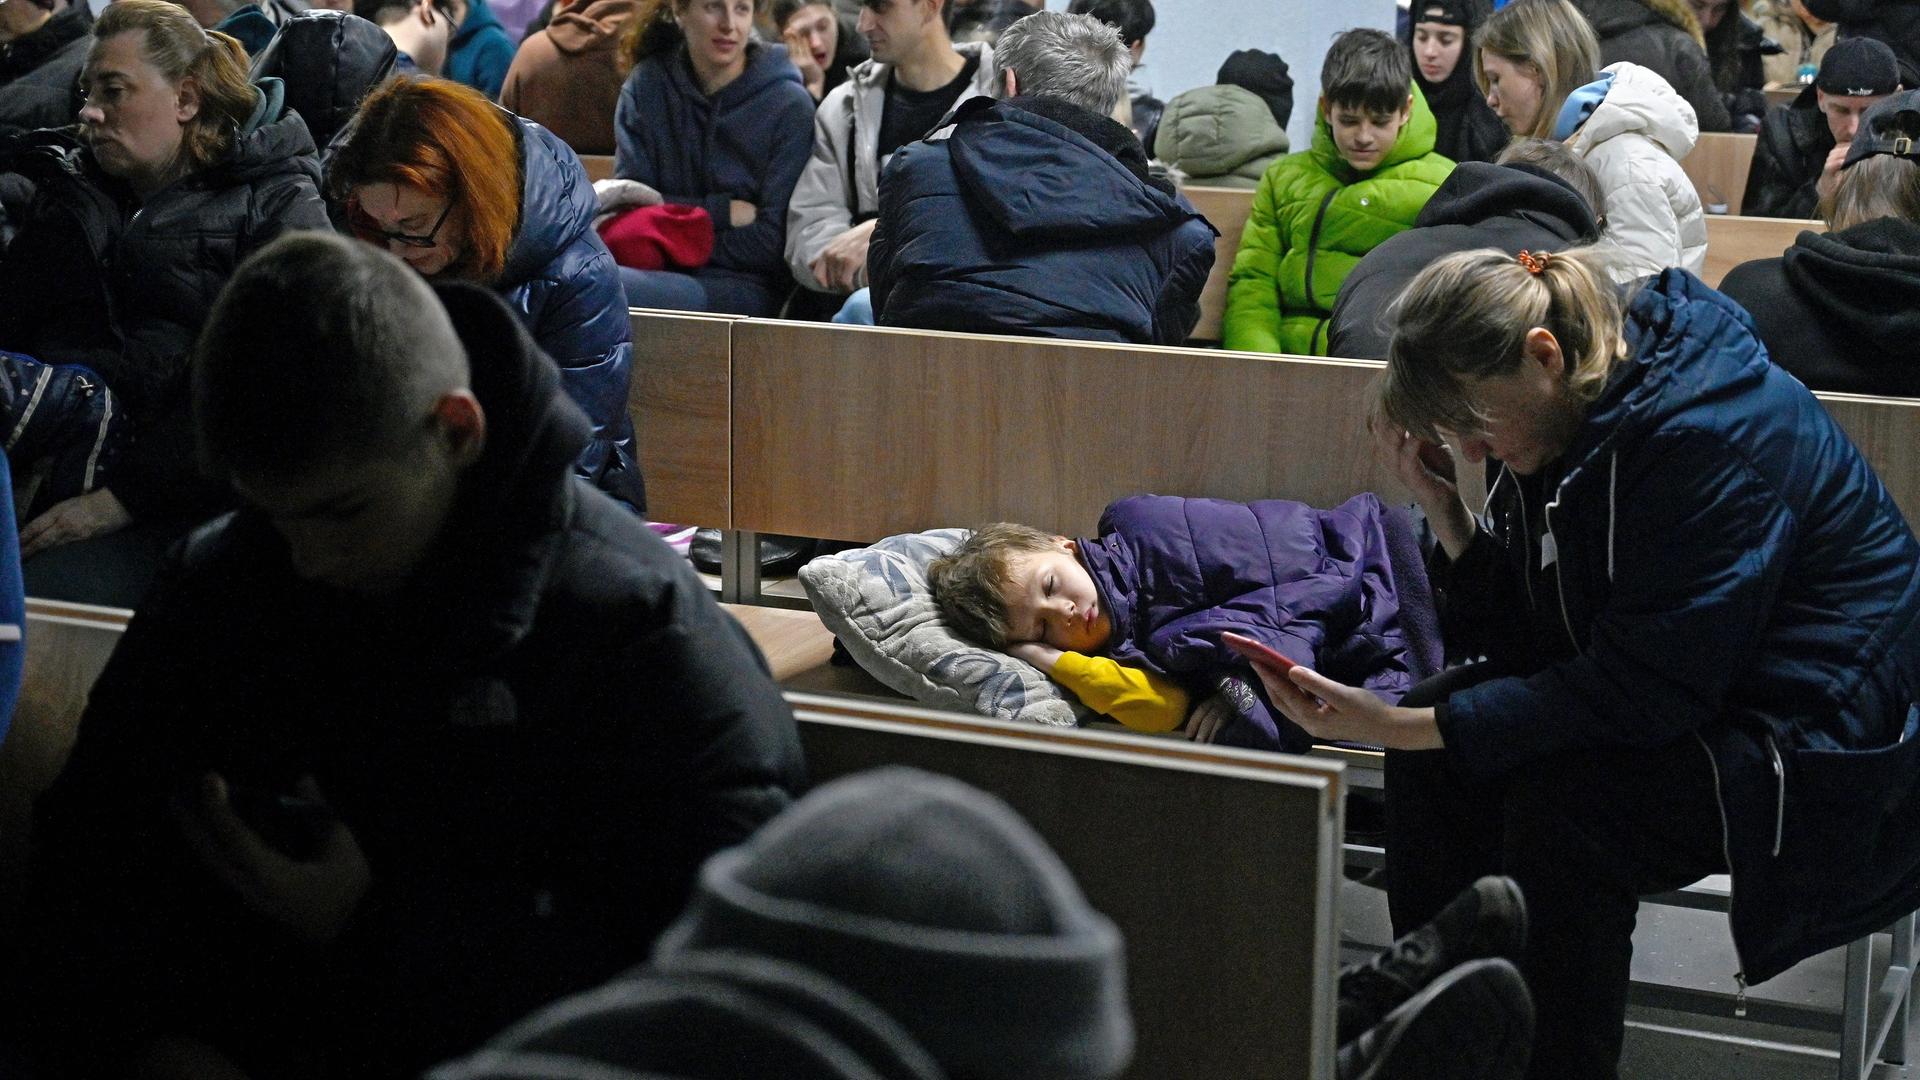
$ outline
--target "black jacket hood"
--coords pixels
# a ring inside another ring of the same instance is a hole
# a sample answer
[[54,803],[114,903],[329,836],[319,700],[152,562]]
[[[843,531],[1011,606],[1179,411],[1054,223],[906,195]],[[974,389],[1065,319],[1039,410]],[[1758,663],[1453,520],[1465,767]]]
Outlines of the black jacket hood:
[[1194,215],[1180,205],[1171,182],[1149,173],[1146,153],[1130,130],[1115,121],[1058,99],[1022,96],[1005,102],[980,97],[960,105],[949,142],[954,171],[970,200],[1016,239],[1090,238],[1139,233],[1157,234],[1177,226]]
[[1855,363],[1911,365],[1915,341],[1920,341],[1920,224],[1896,218],[1882,218],[1829,234],[1804,233],[1782,256],[1783,273],[1791,286],[1819,315],[1821,323],[1863,344],[1851,358]]
[[1568,183],[1540,169],[1524,164],[1499,165],[1477,162],[1460,163],[1434,194],[1415,220],[1415,229],[1439,225],[1476,225],[1495,217],[1515,217],[1534,223],[1571,241],[1595,236],[1600,231],[1594,212]]

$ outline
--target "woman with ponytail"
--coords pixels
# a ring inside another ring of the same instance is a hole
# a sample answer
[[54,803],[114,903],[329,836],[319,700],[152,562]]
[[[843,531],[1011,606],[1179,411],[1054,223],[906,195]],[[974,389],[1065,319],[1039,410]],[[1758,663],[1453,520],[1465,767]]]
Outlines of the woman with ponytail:
[[[1731,872],[1734,966],[1723,972],[1744,986],[1770,978],[1806,957],[1885,927],[1920,903],[1920,546],[1880,479],[1809,390],[1770,362],[1744,311],[1685,271],[1668,269],[1622,303],[1591,251],[1516,256],[1491,249],[1450,255],[1419,274],[1396,303],[1389,364],[1377,394],[1374,429],[1383,458],[1423,506],[1439,542],[1432,571],[1450,657],[1475,660],[1415,687],[1397,707],[1306,670],[1261,673],[1276,706],[1318,738],[1387,746],[1388,896],[1396,930],[1416,928],[1482,873],[1516,878],[1530,906],[1529,944],[1521,961],[1539,1016],[1531,1076],[1580,1079],[1617,1076],[1637,897]],[[1488,503],[1478,516],[1461,501],[1458,463],[1494,466]]]
[[751,31],[762,0],[642,0],[641,12],[628,31],[622,54],[634,65],[620,96],[615,118],[616,176],[647,186],[669,203],[705,211],[713,234],[712,254],[701,267],[623,268],[621,274],[631,306],[768,316],[776,314],[792,284],[784,259],[788,202],[812,151],[814,101],[784,46],[756,41]]
[[23,155],[21,168],[40,185],[33,209],[0,268],[0,346],[52,363],[85,363],[112,389],[134,426],[128,453],[104,486],[53,506],[22,529],[27,591],[36,596],[132,606],[172,539],[228,503],[224,492],[198,474],[185,393],[188,355],[214,299],[241,259],[287,229],[328,228],[313,141],[299,115],[285,108],[279,80],[248,81],[248,58],[236,39],[202,29],[181,7],[163,0],[116,0],[93,25],[77,138],[64,131],[41,133]]

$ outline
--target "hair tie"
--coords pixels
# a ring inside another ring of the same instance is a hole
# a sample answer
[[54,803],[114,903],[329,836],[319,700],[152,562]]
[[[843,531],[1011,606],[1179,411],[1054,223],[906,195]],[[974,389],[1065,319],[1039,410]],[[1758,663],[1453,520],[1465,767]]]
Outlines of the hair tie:
[[1537,254],[1523,250],[1516,257],[1516,261],[1531,274],[1537,276],[1543,273],[1551,258],[1551,253],[1543,252]]

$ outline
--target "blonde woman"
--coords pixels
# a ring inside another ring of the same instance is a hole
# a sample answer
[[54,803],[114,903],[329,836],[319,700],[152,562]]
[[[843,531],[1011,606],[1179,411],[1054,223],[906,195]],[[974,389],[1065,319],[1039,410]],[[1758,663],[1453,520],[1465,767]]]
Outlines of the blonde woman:
[[[1920,903],[1920,545],[1874,472],[1809,390],[1769,362],[1743,311],[1688,273],[1669,269],[1622,304],[1589,249],[1547,256],[1488,249],[1446,256],[1415,279],[1400,299],[1375,429],[1383,457],[1422,503],[1442,546],[1434,580],[1450,654],[1489,658],[1430,679],[1395,706],[1306,670],[1261,673],[1276,706],[1317,738],[1387,746],[1389,897],[1396,928],[1417,927],[1481,873],[1508,873],[1520,883],[1532,916],[1522,967],[1538,1007],[1532,1076],[1571,1080],[1617,1076],[1637,896],[1730,871],[1735,962],[1721,975],[1754,984],[1815,953],[1882,927]],[[1485,514],[1470,513],[1456,487],[1456,461],[1499,464]]]
[[1599,69],[1599,48],[1591,26],[1568,0],[1516,0],[1490,18],[1479,37],[1475,61],[1476,79],[1490,106],[1516,137],[1549,138],[1567,143],[1598,176],[1609,202],[1610,277],[1623,284],[1676,265],[1697,273],[1704,267],[1706,232],[1699,196],[1679,163],[1692,149],[1700,133],[1694,110],[1656,72],[1627,62]]

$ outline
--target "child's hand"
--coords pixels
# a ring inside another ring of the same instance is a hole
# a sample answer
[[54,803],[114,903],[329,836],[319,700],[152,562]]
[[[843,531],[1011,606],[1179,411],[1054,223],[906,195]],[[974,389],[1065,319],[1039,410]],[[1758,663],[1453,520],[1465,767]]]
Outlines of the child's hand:
[[1201,743],[1213,743],[1226,723],[1238,714],[1239,708],[1228,691],[1223,690],[1208,697],[1192,709],[1182,731],[1189,740]]
[[1010,644],[1006,650],[1008,654],[1033,666],[1050,675],[1053,669],[1063,654],[1061,650],[1037,641]]

